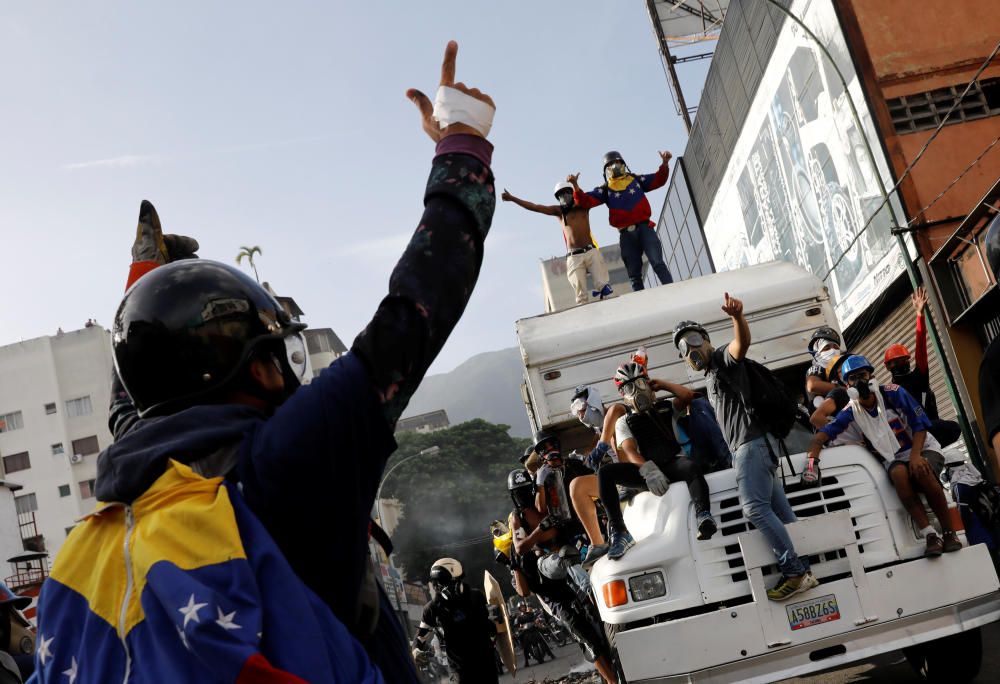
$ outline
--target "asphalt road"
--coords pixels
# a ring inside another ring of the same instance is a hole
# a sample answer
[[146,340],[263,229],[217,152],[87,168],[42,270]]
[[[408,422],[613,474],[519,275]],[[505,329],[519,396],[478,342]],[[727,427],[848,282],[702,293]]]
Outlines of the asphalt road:
[[[534,660],[531,661],[532,665],[526,669],[520,669],[524,659],[518,650],[517,656],[517,684],[524,684],[533,680],[540,683],[547,679],[551,681],[565,676],[573,671],[593,672],[593,666],[585,661],[579,647],[574,643],[563,647],[551,645],[553,652],[557,656],[556,660],[547,660],[541,664],[536,664]],[[515,681],[508,672],[499,680],[503,684],[511,683]]]

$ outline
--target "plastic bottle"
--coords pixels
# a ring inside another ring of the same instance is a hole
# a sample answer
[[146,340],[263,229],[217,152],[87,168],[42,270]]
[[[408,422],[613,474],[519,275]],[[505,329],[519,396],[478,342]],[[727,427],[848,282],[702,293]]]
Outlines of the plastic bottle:
[[646,348],[644,346],[640,345],[636,351],[633,356],[633,361],[638,364],[639,364],[646,368],[648,364],[648,357]]

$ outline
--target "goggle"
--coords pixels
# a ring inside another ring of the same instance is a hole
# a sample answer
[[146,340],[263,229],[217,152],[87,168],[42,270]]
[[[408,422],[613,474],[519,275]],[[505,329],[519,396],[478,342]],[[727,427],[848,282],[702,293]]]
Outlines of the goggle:
[[706,341],[705,337],[701,334],[697,332],[690,332],[681,337],[678,343],[678,348],[682,356],[687,356],[691,349],[701,347]]
[[649,382],[647,377],[639,377],[621,384],[620,389],[622,396],[631,396],[639,392],[646,392],[649,388]]
[[614,161],[609,163],[605,170],[611,171],[613,173],[620,173],[625,171],[626,167],[625,163],[622,161]]
[[283,337],[283,342],[285,353],[285,358],[289,367],[297,379],[301,382],[305,380],[307,369],[307,358],[306,344],[303,337],[299,332]]

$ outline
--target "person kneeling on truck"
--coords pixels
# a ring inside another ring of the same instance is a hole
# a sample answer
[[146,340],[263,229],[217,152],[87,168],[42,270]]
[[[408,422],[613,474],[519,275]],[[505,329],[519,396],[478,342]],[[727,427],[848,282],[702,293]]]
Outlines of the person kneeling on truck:
[[[695,508],[699,539],[709,539],[718,529],[710,512],[708,487],[700,468],[693,460],[679,456],[682,450],[674,434],[670,421],[656,411],[653,385],[643,365],[633,361],[620,365],[613,379],[629,411],[616,423],[616,438],[621,462],[604,466],[598,475],[601,500],[608,514],[610,541],[608,557],[614,560],[620,559],[635,542],[625,525],[616,485],[639,486],[644,483],[652,495],[661,496],[668,490],[670,479],[686,481]],[[656,381],[657,387],[673,392],[675,409],[682,410],[695,396],[688,388],[664,381]]]
[[[789,416],[767,416],[774,407],[772,400],[762,401],[765,391],[778,382],[766,368],[746,357],[751,341],[749,326],[743,314],[743,303],[726,292],[722,309],[733,321],[734,339],[724,348],[714,349],[704,326],[692,321],[684,321],[676,326],[673,337],[674,344],[691,368],[705,374],[707,393],[732,452],[740,502],[745,516],[762,533],[775,554],[781,574],[780,580],[767,593],[769,600],[783,601],[820,584],[810,570],[808,559],[797,555],[785,525],[797,521],[777,473],[777,452],[782,448],[775,432],[782,433],[772,422]],[[790,409],[794,421],[794,403]]]
[[[928,431],[931,423],[917,401],[903,388],[896,385],[878,385],[873,376],[874,369],[864,356],[855,355],[848,358],[840,368],[852,398],[847,407],[840,411],[835,421],[817,432],[808,453],[808,459],[818,462],[821,447],[830,440],[838,438],[867,446],[886,467],[890,478],[902,502],[926,539],[926,555],[932,557],[962,549],[962,544],[952,527],[948,504],[938,477],[944,463],[940,445]],[[926,511],[917,493],[925,495],[943,530],[943,540],[930,524]],[[817,469],[808,469],[802,478],[805,483],[816,482],[815,476],[806,477]]]

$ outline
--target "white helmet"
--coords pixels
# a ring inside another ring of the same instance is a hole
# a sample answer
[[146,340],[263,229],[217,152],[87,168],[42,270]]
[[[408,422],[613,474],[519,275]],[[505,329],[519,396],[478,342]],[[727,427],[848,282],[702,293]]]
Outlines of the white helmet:
[[558,196],[559,193],[565,190],[573,191],[574,189],[572,184],[568,182],[562,181],[564,182],[557,183],[553,191],[555,196]]
[[446,571],[450,579],[454,580],[462,577],[464,572],[461,563],[455,559],[446,557],[438,560],[433,563],[431,570],[431,574],[432,578],[440,577],[445,579],[438,569],[442,569]]

